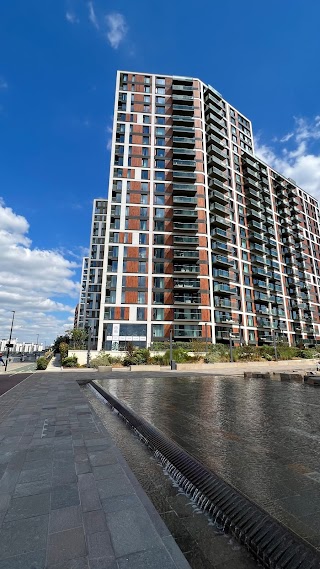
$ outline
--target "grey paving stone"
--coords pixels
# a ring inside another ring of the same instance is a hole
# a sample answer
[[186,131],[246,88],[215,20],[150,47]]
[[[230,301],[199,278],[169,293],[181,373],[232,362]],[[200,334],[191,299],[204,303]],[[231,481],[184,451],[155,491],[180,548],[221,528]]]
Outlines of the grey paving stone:
[[108,452],[108,450],[100,450],[98,451],[90,451],[89,454],[89,459],[92,466],[102,466],[116,463],[118,461],[117,460],[115,456],[112,452]]
[[12,471],[7,469],[3,475],[0,481],[0,494],[5,494],[12,493],[17,483],[19,476],[20,472],[18,471]]
[[11,494],[0,494],[0,512],[7,510],[8,507],[11,499]]
[[81,528],[76,528],[56,533],[50,534],[48,540],[47,565],[61,563],[78,557],[85,557],[87,553],[83,529]]
[[88,490],[84,490],[80,492],[80,495],[82,511],[85,512],[102,509],[101,508],[101,504],[99,495],[96,489],[92,489]]
[[44,548],[43,550],[37,551],[0,560],[0,569],[44,569],[46,560],[46,551]]
[[107,530],[107,526],[104,511],[100,510],[94,510],[96,511],[87,512],[83,513],[83,521],[86,535],[99,532],[103,532]]
[[46,566],[46,569],[89,569],[89,562],[86,556],[81,558],[78,558],[66,561],[62,563],[54,564],[50,564]]
[[78,477],[78,482],[80,491],[83,490],[87,490],[95,487],[95,479],[92,473],[89,473],[85,474],[80,474]]
[[71,529],[82,526],[82,519],[81,510],[80,506],[71,506],[71,507],[52,510],[49,517],[49,534],[54,533]]
[[94,559],[90,559],[90,569],[119,569],[118,565],[116,561],[108,561],[104,558],[98,558]]
[[122,496],[112,497],[102,500],[102,507],[105,513],[124,510],[129,509],[134,509],[142,505],[139,499],[136,494],[131,494]]
[[169,553],[176,565],[178,569],[190,569],[190,565],[177,545],[177,544],[172,536],[173,535],[168,535],[164,537],[163,536],[163,541]]
[[76,483],[77,481],[77,476],[75,470],[67,469],[63,469],[60,471],[55,471],[55,473],[53,473],[52,480],[52,486],[56,486],[69,484]]
[[94,533],[87,535],[87,539],[89,558],[99,558],[103,557],[107,561],[113,561],[115,558],[115,554],[112,545],[110,535],[108,531],[104,531],[102,532]]
[[22,470],[19,476],[18,483],[21,484],[33,482],[40,482],[50,484],[52,477],[50,470],[47,468],[42,467],[38,469],[28,470]]
[[17,484],[13,496],[16,497],[29,496],[39,494],[44,494],[51,491],[51,484],[45,481],[36,481],[28,483],[21,484]]
[[132,553],[145,550],[151,547],[156,547],[161,545],[161,540],[151,523],[149,518],[142,507],[129,510],[123,510],[119,512],[112,512],[106,513],[107,522],[116,556],[119,557]]
[[25,462],[24,465],[23,469],[20,471],[23,472],[29,470],[36,470],[43,469],[49,471],[53,470],[52,469],[52,459],[48,460],[44,459],[42,460],[33,461],[29,462]]
[[117,559],[119,569],[178,569],[172,558],[163,546],[161,547],[155,547],[150,549],[146,551],[142,551],[128,555],[124,557]]
[[41,494],[22,497],[12,499],[4,520],[4,522],[11,521],[16,519],[20,519],[27,518],[44,515],[49,513],[50,507],[50,493],[45,494]]
[[96,481],[96,484],[101,501],[102,500],[112,497],[123,495],[128,495],[133,493],[133,489],[131,484],[128,479],[124,473],[120,473],[117,477],[114,477]]
[[48,517],[47,515],[45,516],[36,517],[4,523],[3,522],[0,534],[0,559],[3,559],[32,551],[37,551],[46,548],[47,537]]
[[64,485],[53,488],[51,496],[51,509],[65,508],[66,507],[79,505],[80,501],[79,498],[79,494],[77,484],[67,484],[69,485]]
[[[109,465],[100,466],[94,467],[92,469],[93,474],[96,480],[104,479],[109,477],[113,475],[113,471],[109,468],[114,465],[110,461]],[[119,465],[115,464],[115,466],[119,467]],[[116,463],[116,459],[113,461]]]
[[26,462],[30,462],[40,460],[47,460],[51,459],[53,454],[53,450],[51,448],[43,447],[45,448],[41,448],[33,449],[29,450],[26,457]]
[[81,474],[85,474],[90,472],[93,470],[88,459],[87,461],[81,462],[75,464],[76,470],[77,475]]

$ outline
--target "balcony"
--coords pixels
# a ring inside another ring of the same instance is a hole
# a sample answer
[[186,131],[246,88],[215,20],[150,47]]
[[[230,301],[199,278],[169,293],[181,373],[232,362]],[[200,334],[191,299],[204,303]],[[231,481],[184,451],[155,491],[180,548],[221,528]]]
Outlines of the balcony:
[[226,137],[225,129],[221,130],[220,129],[215,127],[213,123],[206,123],[206,132],[211,135],[215,136],[216,138],[220,138],[221,141],[225,139]]
[[208,181],[209,188],[214,190],[227,191],[227,187],[219,180],[215,178],[209,178]]
[[173,244],[176,245],[198,245],[199,242],[198,237],[194,236],[178,236],[174,235],[173,238]]
[[224,105],[221,99],[222,99],[222,97],[217,91],[210,89],[208,89],[205,94],[205,102],[208,103],[212,102],[214,104],[222,108],[224,108]]
[[[225,171],[226,169],[226,164],[223,160],[223,156],[220,155],[219,158],[213,155],[211,155],[210,157],[209,155],[208,162],[209,166],[213,166],[217,167],[221,170]],[[222,157],[222,161],[221,159]]]
[[197,231],[198,229],[198,224],[196,223],[184,223],[174,222],[173,226],[174,230],[181,231]]
[[206,103],[205,107],[205,111],[214,113],[217,117],[220,120],[224,118],[225,114],[221,107],[222,106],[220,106],[212,101],[208,101],[208,103],[205,98],[205,103]]
[[194,172],[190,172],[173,170],[173,176],[174,180],[176,178],[190,180],[196,181],[196,175]]
[[192,116],[193,118],[195,107],[192,105],[186,104],[180,105],[182,104],[173,104],[172,106],[174,114],[175,113],[180,113],[184,114],[186,113],[190,113]]
[[208,176],[215,178],[218,180],[220,180],[222,182],[226,182],[226,176],[225,169],[223,170],[221,170],[215,167],[212,167],[208,169]]
[[211,217],[211,225],[218,226],[225,228],[229,228],[231,224],[231,222],[225,217],[215,215]]
[[[260,198],[260,194],[256,187],[255,183],[254,186],[255,187],[246,187],[246,194],[252,197],[257,199],[258,201]],[[247,181],[248,180],[245,180],[245,186]]]
[[173,124],[177,124],[186,123],[189,125],[194,125],[194,119],[193,115],[189,116],[185,115],[173,115],[172,118]]
[[200,267],[197,265],[191,265],[186,264],[182,265],[174,265],[173,270],[174,273],[188,273],[199,274],[200,272]]
[[174,320],[178,320],[199,321],[201,320],[201,310],[193,309],[175,309],[174,312]]
[[193,259],[197,261],[199,260],[199,251],[197,250],[174,250],[174,258],[180,258]]
[[196,186],[192,184],[182,183],[181,184],[177,183],[173,183],[173,193],[177,192],[181,192],[181,191],[189,193],[189,192],[194,194],[197,190],[197,188]]
[[233,324],[234,322],[232,319],[230,314],[216,314],[215,312],[214,319],[216,324]]
[[230,285],[222,283],[214,282],[214,289],[213,287],[214,292],[217,292],[221,294],[236,294],[236,289],[235,287],[231,287]]
[[253,286],[256,288],[268,289],[269,288],[266,282],[261,280],[253,279]]
[[173,167],[178,167],[194,169],[196,168],[196,162],[195,160],[181,159],[173,159]]
[[175,289],[200,289],[200,281],[198,280],[192,279],[188,279],[182,278],[184,279],[174,279],[174,281],[173,285]]
[[214,269],[213,272],[213,278],[216,279],[225,279],[229,280],[230,279],[230,275],[228,270],[216,269]]
[[177,218],[185,217],[189,218],[193,220],[198,218],[198,213],[196,210],[190,209],[183,209],[185,208],[178,209],[174,208],[173,211],[173,218]]
[[195,130],[194,127],[190,127],[182,125],[173,125],[172,127],[174,135],[176,133],[180,134],[178,133],[182,132],[183,134],[185,133],[189,133],[190,135],[194,135]]
[[[213,202],[220,202],[220,203],[225,205],[228,201],[228,197],[226,193],[221,192],[217,190],[213,190],[215,191],[210,192],[209,197]],[[225,190],[227,189],[226,187]]]
[[218,202],[214,202],[210,204],[210,211],[218,213],[218,214],[229,215],[229,210]]
[[172,99],[175,100],[187,102],[193,102],[194,98],[193,95],[184,95],[180,93],[173,93],[172,95]]
[[230,332],[226,331],[227,330],[221,331],[223,330],[217,330],[215,334],[216,340],[229,340],[230,338]]
[[202,329],[197,326],[183,326],[179,325],[181,326],[175,326],[174,329],[174,338],[198,338],[202,336]]
[[207,137],[207,152],[209,155],[214,154],[219,157],[225,157],[225,143],[224,139],[218,138],[212,134],[208,136]]
[[195,144],[195,140],[194,136],[190,137],[187,137],[173,136],[173,146],[186,147],[194,146]]
[[225,123],[224,119],[220,116],[218,118],[215,113],[211,112],[210,111],[208,107],[207,107],[205,111],[206,123],[207,127],[212,125],[219,129],[220,128],[225,127]]
[[185,294],[183,295],[179,294],[175,294],[174,297],[174,304],[195,304],[199,305],[200,303],[200,296],[196,294],[196,295]]
[[232,307],[231,300],[227,298],[224,298],[214,297],[214,306],[216,309],[219,308],[224,308],[231,309]]
[[212,251],[221,251],[225,253],[227,253],[229,252],[229,248],[227,243],[225,242],[217,241],[213,241],[211,245]]
[[179,195],[175,195],[174,197],[173,195],[173,204],[182,204],[189,205],[194,206],[192,205],[197,205],[198,200],[196,197],[192,197]]
[[211,232],[211,236],[214,238],[224,239],[225,240],[229,240],[229,236],[227,231],[219,228],[218,227],[214,227]]
[[220,255],[213,255],[212,258],[212,263],[215,265],[225,265],[229,266],[232,265],[232,261],[226,256]]
[[192,93],[194,89],[193,84],[187,85],[179,85],[175,84],[175,80],[172,85],[172,91],[175,92],[175,91],[179,93],[184,92],[185,94],[188,92]]
[[254,231],[250,231],[249,234],[249,239],[252,241],[256,241],[261,242],[265,241],[265,237],[263,233],[259,233]]
[[262,222],[264,222],[266,220],[265,216],[260,213],[262,212],[254,209],[248,209],[247,207],[247,217],[250,221],[252,219],[259,220]]

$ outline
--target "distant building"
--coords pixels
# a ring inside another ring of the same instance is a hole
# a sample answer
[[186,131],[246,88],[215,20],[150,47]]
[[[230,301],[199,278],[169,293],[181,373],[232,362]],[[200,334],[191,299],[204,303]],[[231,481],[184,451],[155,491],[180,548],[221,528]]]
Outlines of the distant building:
[[220,95],[215,89],[196,78],[124,72],[117,73],[108,203],[101,199],[94,201],[89,258],[84,259],[78,318],[78,326],[91,325],[94,346],[100,349],[124,349],[128,341],[140,346],[149,346],[154,342],[168,340],[171,330],[175,341],[188,341],[199,338],[214,342],[229,342],[230,334],[245,344],[269,344],[275,336],[292,344],[313,343],[320,338],[320,214],[317,200],[255,156],[251,122]]
[[[45,347],[42,343],[36,344],[38,343],[19,342],[17,338],[11,340],[11,344],[13,344],[13,348],[9,349],[11,353],[32,353],[44,351]],[[5,353],[7,350],[7,344],[9,343],[9,339],[2,339],[0,342],[0,352]]]

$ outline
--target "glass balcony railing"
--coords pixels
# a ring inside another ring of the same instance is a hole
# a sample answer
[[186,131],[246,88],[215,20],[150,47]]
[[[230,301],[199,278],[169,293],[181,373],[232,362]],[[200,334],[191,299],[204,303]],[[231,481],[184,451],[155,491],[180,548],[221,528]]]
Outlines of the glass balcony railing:
[[217,292],[229,294],[236,294],[236,288],[234,287],[232,287],[227,284],[214,282],[214,292]]
[[174,295],[174,303],[181,304],[200,304],[200,297],[197,295],[181,295],[178,294]]
[[195,265],[189,265],[185,264],[183,265],[174,265],[173,269],[174,273],[191,273],[198,274],[200,273],[200,269],[199,266]]
[[173,173],[173,178],[179,178],[196,180],[196,174],[192,172],[180,171],[174,170]]
[[198,215],[198,213],[196,210],[190,209],[182,209],[184,208],[178,209],[174,208],[173,211],[173,217],[186,217],[194,219],[197,219]]
[[199,260],[199,251],[195,250],[189,250],[191,251],[185,250],[174,250],[174,258],[183,258]]
[[174,230],[183,231],[197,231],[198,229],[198,224],[196,223],[184,223],[174,222],[173,226]]
[[197,199],[196,197],[182,196],[173,196],[173,204],[179,204],[196,205],[198,200]]
[[193,326],[182,326],[176,327],[175,325],[174,330],[174,337],[177,338],[193,338],[200,337],[202,336],[202,332],[201,328]]
[[196,161],[194,160],[177,159],[173,159],[173,166],[192,168],[194,169],[196,166]]
[[173,191],[176,192],[176,191],[181,192],[181,191],[185,192],[189,192],[194,193],[197,191],[197,187],[193,184],[183,183],[173,183]]
[[174,311],[174,320],[197,320],[197,321],[201,320],[201,310],[193,309],[187,310],[183,310],[179,309]]
[[193,279],[188,279],[182,278],[184,279],[174,279],[174,288],[181,289],[199,289],[200,287],[200,281]]
[[198,237],[196,236],[178,236],[174,235],[173,238],[173,244],[176,245],[180,244],[183,245],[198,245],[199,241]]
[[232,307],[231,301],[229,299],[225,298],[214,297],[214,304],[215,308],[224,308],[231,309]]
[[232,264],[232,262],[227,256],[219,255],[213,255],[212,258],[212,262],[215,266],[215,264],[230,265]]
[[173,140],[173,145],[176,146],[194,146],[195,144],[195,138],[193,137],[182,137],[174,136],[172,140]]

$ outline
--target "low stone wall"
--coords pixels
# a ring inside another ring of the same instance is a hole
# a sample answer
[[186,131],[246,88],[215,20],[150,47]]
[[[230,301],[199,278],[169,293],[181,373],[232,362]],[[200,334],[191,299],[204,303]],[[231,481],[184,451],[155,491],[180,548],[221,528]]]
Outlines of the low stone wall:
[[130,366],[130,368],[131,371],[142,371],[147,372],[151,371],[155,372],[157,371],[161,371],[161,366],[159,365],[134,365]]

